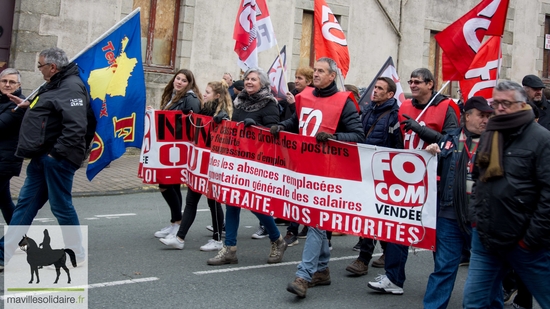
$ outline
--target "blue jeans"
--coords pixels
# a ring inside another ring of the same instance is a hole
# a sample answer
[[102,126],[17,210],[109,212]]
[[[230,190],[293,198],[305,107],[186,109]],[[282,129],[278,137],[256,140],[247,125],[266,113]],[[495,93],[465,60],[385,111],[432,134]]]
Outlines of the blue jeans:
[[296,277],[302,278],[309,282],[311,282],[312,277],[315,272],[324,270],[328,267],[328,263],[330,258],[330,253],[326,231],[317,228],[309,227],[302,255],[302,261],[298,264],[298,269],[296,273]]
[[456,220],[438,217],[437,220],[436,233],[436,250],[434,253],[434,271],[429,278],[424,299],[424,308],[428,309],[435,308],[447,308],[454,286],[464,245],[471,238],[461,231]]
[[490,252],[486,250],[480,240],[476,229],[473,229],[472,236],[472,248],[468,275],[464,290],[463,308],[503,308],[502,291],[502,279],[505,273],[507,265],[512,267],[535,298],[542,308],[550,308],[550,285],[548,284],[550,276],[550,250],[546,249],[542,249],[537,251],[529,251],[522,248],[518,245],[513,250],[498,252]]
[[[237,235],[240,219],[241,207],[226,205],[226,218],[225,223],[226,231],[225,246],[236,246],[237,242]],[[280,233],[278,228],[275,223],[273,217],[263,214],[252,211],[252,212],[259,220],[261,225],[265,228],[269,235],[269,239],[274,242],[280,237]]]
[[386,247],[385,254],[385,266],[384,266],[387,278],[393,283],[398,286],[402,288],[406,279],[405,272],[405,267],[408,256],[408,246],[391,243],[388,242]]
[[[79,226],[79,219],[72,203],[72,197],[71,193],[72,189],[74,174],[79,167],[64,159],[58,160],[47,155],[42,155],[31,160],[27,168],[27,176],[24,183],[7,232],[4,238],[0,239],[0,258],[2,261],[10,259],[17,246],[20,239],[26,233],[26,229],[16,228],[11,226],[27,226],[31,224],[37,213],[49,199],[52,212],[60,225],[75,226]],[[81,243],[81,235],[79,227],[76,227],[68,232],[64,231],[63,236],[66,248],[71,248],[75,252],[78,261],[85,260],[85,253]]]

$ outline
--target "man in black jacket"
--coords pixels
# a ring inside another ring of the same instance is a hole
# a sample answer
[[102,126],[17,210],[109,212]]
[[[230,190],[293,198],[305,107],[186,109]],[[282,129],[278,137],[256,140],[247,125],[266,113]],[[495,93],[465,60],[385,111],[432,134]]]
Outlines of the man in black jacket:
[[528,101],[534,104],[538,108],[540,113],[538,123],[550,131],[550,114],[548,113],[548,109],[549,105],[546,97],[543,93],[543,89],[546,88],[543,82],[538,76],[534,75],[527,75],[523,78],[522,83],[523,87],[527,95]]
[[[317,142],[326,142],[330,139],[351,142],[363,142],[365,138],[356,106],[350,97],[351,92],[340,92],[334,81],[337,75],[337,66],[333,59],[327,58],[321,58],[314,64],[313,84],[315,88],[307,88],[296,96],[296,111],[292,117],[278,124],[271,127],[271,133],[277,136],[279,131],[284,130],[316,137]],[[302,260],[296,273],[296,279],[287,285],[287,291],[295,294],[302,298],[306,296],[307,288],[318,285],[327,285],[331,283],[330,274],[328,264],[330,257],[329,243],[325,231],[310,226],[303,251]]]
[[494,88],[492,106],[496,114],[488,120],[486,130],[481,137],[476,157],[476,167],[473,174],[475,184],[470,200],[471,221],[473,226],[472,237],[472,252],[468,276],[464,290],[464,308],[477,308],[502,307],[502,297],[496,298],[501,294],[503,271],[509,265],[516,272],[542,308],[550,308],[550,286],[548,280],[550,272],[550,166],[546,161],[550,154],[550,132],[535,122],[532,109],[526,102],[528,97],[521,85],[510,81],[503,81]]
[[[90,143],[86,139],[87,130],[92,130],[88,126],[88,119],[90,104],[87,89],[79,76],[78,67],[73,63],[69,63],[66,53],[58,48],[49,48],[40,53],[37,66],[46,81],[29,105],[22,122],[16,155],[20,157],[31,158],[27,171],[27,175],[9,226],[29,226],[39,210],[49,200],[52,212],[61,226],[79,226],[78,216],[72,202],[71,192],[73,183],[74,174],[84,160],[87,147]],[[1,251],[0,262],[8,261],[24,231],[12,228],[5,236],[5,242],[0,242]],[[76,228],[67,233],[64,228],[63,234],[66,247],[74,250],[80,262],[85,258],[80,236],[79,229]],[[25,104],[21,98],[9,97],[21,106]]]

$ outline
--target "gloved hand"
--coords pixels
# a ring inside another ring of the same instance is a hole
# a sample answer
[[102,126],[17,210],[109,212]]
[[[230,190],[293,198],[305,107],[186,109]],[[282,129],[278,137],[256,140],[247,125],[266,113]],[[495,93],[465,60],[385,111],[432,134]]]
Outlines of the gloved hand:
[[187,115],[188,114],[193,110],[191,109],[189,109],[185,108],[187,109],[182,109],[182,112]]
[[330,139],[334,139],[334,135],[324,132],[318,132],[315,137],[318,142],[327,142],[329,138]]
[[415,120],[413,119],[409,116],[405,114],[403,114],[403,118],[404,116],[407,120],[402,121],[401,124],[404,124],[404,131],[412,130],[413,131],[417,133],[421,130],[422,126]]
[[229,117],[229,115],[224,111],[226,110],[221,110],[218,114],[213,117],[214,122],[217,124],[221,123],[222,120],[230,120]]
[[242,121],[243,123],[245,128],[250,126],[253,125],[257,125],[256,121],[254,119],[250,118],[246,118]]
[[270,133],[276,138],[278,138],[279,132],[284,130],[284,127],[281,125],[273,125],[270,129]]

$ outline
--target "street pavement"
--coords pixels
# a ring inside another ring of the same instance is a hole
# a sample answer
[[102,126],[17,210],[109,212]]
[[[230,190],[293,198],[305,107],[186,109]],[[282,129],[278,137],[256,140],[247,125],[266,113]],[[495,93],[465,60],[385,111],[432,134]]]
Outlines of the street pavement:
[[[187,236],[184,249],[179,251],[163,245],[152,234],[169,223],[169,209],[154,185],[145,185],[137,177],[139,155],[128,154],[113,162],[91,182],[85,178],[85,168],[79,169],[75,176],[73,191],[75,197],[73,201],[82,225],[88,225],[88,256],[89,308],[256,308],[422,308],[422,301],[429,274],[433,269],[432,253],[428,251],[418,251],[409,254],[406,270],[407,278],[402,296],[380,294],[368,288],[366,284],[384,271],[372,267],[367,275],[353,278],[344,268],[359,254],[351,249],[359,239],[354,236],[333,237],[330,265],[332,285],[309,288],[306,299],[300,299],[286,291],[287,284],[292,281],[303,250],[304,239],[300,239],[300,243],[287,249],[282,264],[266,264],[270,248],[269,239],[255,240],[249,236],[257,230],[258,220],[249,210],[242,210],[238,239],[238,265],[210,266],[205,263],[207,259],[215,256],[216,252],[203,252],[198,249],[212,237],[204,227],[212,223],[205,197],[201,199],[196,219]],[[461,308],[462,294],[468,268],[460,267],[449,308]],[[56,224],[55,219],[47,204],[38,213],[33,225]],[[12,194],[16,197],[24,179],[24,170],[22,176],[12,180]],[[40,273],[42,280],[53,280],[56,271],[44,269]],[[373,259],[381,255],[381,250],[378,246]],[[287,228],[279,225],[280,232],[284,235]],[[0,278],[2,291],[5,283]]]

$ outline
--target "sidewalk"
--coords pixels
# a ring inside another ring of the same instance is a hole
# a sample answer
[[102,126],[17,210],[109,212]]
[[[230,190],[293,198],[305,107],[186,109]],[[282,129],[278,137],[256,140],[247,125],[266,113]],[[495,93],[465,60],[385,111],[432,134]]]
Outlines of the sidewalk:
[[[149,190],[159,190],[157,185],[144,184],[141,179],[137,177],[139,158],[139,154],[127,154],[110,163],[110,167],[104,169],[90,182],[86,176],[86,165],[78,170],[75,174],[72,193],[74,197],[121,194],[141,192]],[[30,160],[25,160],[19,177],[13,177],[10,183],[12,198],[17,199],[18,195],[26,177],[26,168]]]

